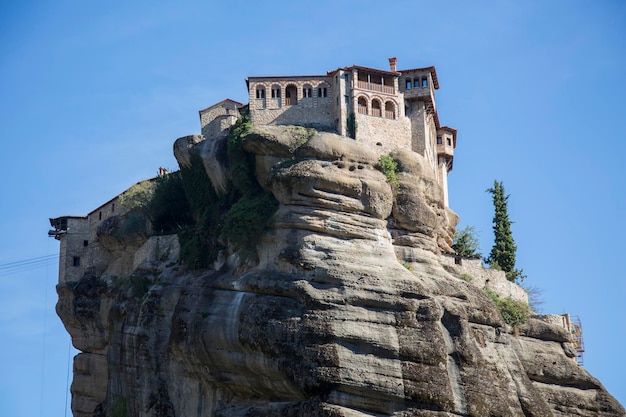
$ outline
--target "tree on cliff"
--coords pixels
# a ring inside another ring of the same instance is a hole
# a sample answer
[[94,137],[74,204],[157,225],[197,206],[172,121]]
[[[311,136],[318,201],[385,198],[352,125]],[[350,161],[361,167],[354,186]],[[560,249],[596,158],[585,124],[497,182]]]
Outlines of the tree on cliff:
[[458,255],[469,257],[475,257],[479,258],[482,257],[479,248],[479,241],[476,235],[475,227],[471,226],[466,226],[465,228],[456,231],[454,237],[452,247]]
[[517,248],[512,235],[511,226],[511,222],[509,218],[507,205],[508,203],[509,195],[505,195],[505,191],[502,182],[494,181],[494,186],[486,191],[492,194],[493,201],[495,212],[493,220],[493,226],[495,241],[488,258],[484,260],[491,268],[503,270],[506,274],[507,279],[513,282],[518,278],[523,281],[524,277],[522,271],[515,269],[516,252]]

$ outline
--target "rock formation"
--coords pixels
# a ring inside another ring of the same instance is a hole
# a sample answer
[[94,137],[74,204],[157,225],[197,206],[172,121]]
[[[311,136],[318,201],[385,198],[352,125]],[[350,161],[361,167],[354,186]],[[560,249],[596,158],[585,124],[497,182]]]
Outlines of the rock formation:
[[[325,132],[304,138],[289,127],[256,127],[245,136],[244,149],[255,155],[257,181],[280,202],[269,232],[258,239],[256,258],[244,258],[230,247],[223,250],[213,268],[192,272],[178,261],[179,244],[176,235],[149,238],[141,248],[108,238],[106,249],[113,259],[143,260],[128,277],[111,267],[91,268],[80,281],[59,283],[57,310],[80,353],[75,359],[72,408],[75,416],[235,417],[254,416],[440,416],[624,416],[625,411],[597,380],[576,363],[570,337],[562,328],[534,318],[516,330],[505,324],[493,303],[477,288],[444,269],[439,261],[441,251],[449,250],[458,216],[441,204],[441,191],[418,153],[399,150],[392,155],[399,165],[399,186],[392,187],[376,167],[380,155],[350,139]],[[181,165],[189,164],[191,153],[202,156],[209,175],[222,190],[229,171],[219,159],[218,144],[206,144],[196,136],[177,140],[175,153]]]

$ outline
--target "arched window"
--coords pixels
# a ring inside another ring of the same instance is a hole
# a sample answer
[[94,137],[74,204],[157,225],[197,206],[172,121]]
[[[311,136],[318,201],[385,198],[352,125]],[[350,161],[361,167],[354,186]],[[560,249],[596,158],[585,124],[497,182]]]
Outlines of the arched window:
[[281,97],[281,90],[280,86],[275,84],[276,85],[272,85],[271,97],[274,99],[280,99]]
[[307,84],[306,83],[303,87],[303,98],[311,98],[312,96],[312,89],[311,85]]
[[259,99],[265,99],[266,95],[265,94],[265,87],[262,85],[258,85],[256,88],[256,98]]
[[391,101],[387,101],[385,104],[385,118],[395,120],[396,118],[396,113],[395,108],[396,108],[395,104]]
[[420,86],[420,78],[418,77],[414,79],[413,80],[413,88],[419,88]]
[[371,115],[377,117],[381,117],[382,115],[381,104],[380,100],[377,99],[373,99],[372,102],[371,107],[372,105],[371,111]]
[[359,114],[363,114],[366,115],[368,114],[367,109],[367,100],[366,98],[361,96],[361,97],[358,98],[357,105],[357,110]]
[[330,87],[328,83],[324,82],[320,84],[319,83],[317,90],[317,94],[318,98],[327,98],[329,93]]
[[285,92],[285,104],[288,105],[297,105],[298,103],[297,92],[297,88],[295,85],[291,84],[286,87]]

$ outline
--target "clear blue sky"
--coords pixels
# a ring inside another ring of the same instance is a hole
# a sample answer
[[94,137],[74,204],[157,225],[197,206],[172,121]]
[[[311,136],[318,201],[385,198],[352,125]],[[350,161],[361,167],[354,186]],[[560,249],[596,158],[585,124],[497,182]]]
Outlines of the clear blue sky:
[[18,270],[5,268],[8,263],[57,254],[59,242],[47,237],[49,217],[86,213],[139,180],[155,176],[159,166],[176,168],[171,145],[177,137],[200,132],[198,111],[226,97],[246,102],[245,76],[321,74],[341,66],[354,64],[387,69],[387,57],[397,56],[399,69],[436,65],[441,88],[436,92],[440,121],[459,130],[454,170],[450,176],[450,206],[461,216],[462,224],[478,228],[484,254],[490,250],[492,207],[487,190],[495,179],[502,180],[510,197],[509,210],[518,249],[518,267],[525,269],[528,284],[543,289],[544,312],[569,313],[581,317],[585,340],[585,367],[626,405],[626,361],[621,359],[626,344],[624,255],[626,194],[624,161],[626,121],[626,3],[617,0],[489,1],[288,1],[265,2],[237,1],[50,1],[10,0],[0,3],[0,128],[4,177],[0,184],[0,343],[0,416],[65,416],[68,337],[54,311],[57,264],[23,264]]

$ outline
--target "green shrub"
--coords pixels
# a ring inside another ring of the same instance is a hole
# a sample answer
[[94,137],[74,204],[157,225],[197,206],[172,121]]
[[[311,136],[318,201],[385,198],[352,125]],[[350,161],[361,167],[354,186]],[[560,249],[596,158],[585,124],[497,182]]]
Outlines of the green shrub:
[[354,113],[350,113],[347,117],[346,123],[346,127],[348,135],[349,138],[355,139],[357,131],[358,125],[355,114]]
[[527,303],[513,300],[510,298],[501,298],[498,294],[491,290],[485,288],[484,292],[494,303],[498,309],[504,321],[508,324],[515,328],[522,324],[527,322],[530,315],[530,309]]
[[384,155],[379,158],[379,162],[376,166],[377,169],[385,174],[388,183],[396,190],[399,186],[398,173],[399,171],[397,162],[390,155]]
[[[182,183],[189,206],[192,224],[178,232],[181,248],[180,256],[191,269],[200,269],[208,267],[215,261],[220,250],[224,248],[219,237],[227,238],[237,250],[241,250],[249,254],[256,244],[259,236],[268,229],[269,221],[279,205],[273,195],[262,188],[256,179],[254,155],[248,153],[242,148],[246,135],[251,125],[247,117],[241,117],[232,128],[227,139],[228,163],[231,178],[224,193],[218,194],[213,187],[200,157],[192,154],[190,167],[181,168]],[[306,129],[302,134],[308,134]]]
[[481,257],[479,250],[479,241],[476,235],[475,227],[471,226],[466,226],[465,228],[456,231],[454,236],[453,243],[452,247],[458,255],[469,257]]
[[152,228],[156,234],[168,234],[179,230],[192,224],[193,220],[191,214],[189,203],[185,194],[182,176],[180,171],[176,171],[157,178],[155,182],[154,192],[148,207],[149,216],[152,222]]
[[253,196],[244,196],[234,204],[226,215],[222,231],[222,236],[230,241],[234,245],[236,249],[252,249],[256,243],[256,238],[268,230],[268,221],[274,213],[278,207],[278,203],[274,197],[269,193],[264,192]]

